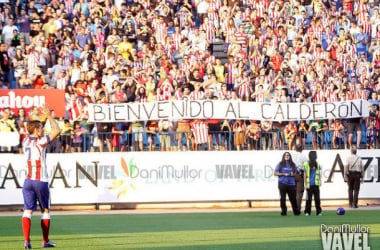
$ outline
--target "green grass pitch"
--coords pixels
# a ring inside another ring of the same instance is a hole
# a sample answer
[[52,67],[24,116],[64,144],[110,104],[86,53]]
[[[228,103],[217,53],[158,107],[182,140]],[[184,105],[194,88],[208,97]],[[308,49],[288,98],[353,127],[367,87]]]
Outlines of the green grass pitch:
[[[320,225],[325,224],[329,226],[335,226],[348,223],[355,225],[368,226],[370,231],[369,244],[373,250],[380,249],[380,211],[374,210],[348,210],[344,216],[337,216],[334,211],[324,211],[322,217],[313,216],[307,217],[302,215],[298,217],[289,214],[285,217],[280,216],[279,212],[251,212],[179,213],[157,214],[114,214],[92,215],[55,215],[52,211],[51,233],[51,240],[57,242],[57,249],[168,249],[172,250],[183,249],[279,249],[322,249],[320,233]],[[21,225],[21,212],[19,216],[0,216],[0,249],[23,249],[23,239]],[[32,226],[31,235],[33,249],[41,249],[41,240],[40,217],[36,212],[32,219]]]

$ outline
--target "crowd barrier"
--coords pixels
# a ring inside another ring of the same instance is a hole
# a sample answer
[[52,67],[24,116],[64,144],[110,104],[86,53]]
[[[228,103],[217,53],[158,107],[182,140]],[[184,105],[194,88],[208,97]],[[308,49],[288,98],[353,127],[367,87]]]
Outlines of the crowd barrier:
[[[49,146],[48,152],[60,153],[77,152],[80,145],[81,152],[88,152],[99,151],[99,143],[96,138],[101,138],[104,144],[103,148],[104,152],[113,151],[107,148],[106,139],[108,138],[111,143],[115,145],[114,152],[131,151],[161,151],[160,134],[158,132],[153,136],[152,148],[149,147],[149,138],[148,133],[144,132],[138,133],[133,132],[129,133],[125,131],[118,135],[112,134],[111,132],[103,133],[85,133],[82,137],[82,143],[74,143],[73,138],[71,134],[64,134],[59,136],[58,140]],[[248,139],[241,149],[243,150],[251,149],[256,150],[277,150],[290,149],[284,137],[283,131],[278,131],[261,132],[257,145],[252,145],[248,148]],[[235,132],[231,131],[221,131],[219,132],[208,132],[212,136],[211,147],[210,149],[207,143],[201,144],[198,150],[222,150],[233,151],[237,149],[234,143],[234,138]],[[17,133],[0,132],[0,152],[14,152],[18,151],[17,146],[19,142]],[[176,151],[180,149],[192,150],[192,142],[186,140],[186,133],[173,132],[167,132],[170,138],[170,149]],[[318,149],[333,149],[332,138],[332,131],[322,131],[315,141],[316,145],[320,145]],[[313,148],[313,136],[315,132],[307,134],[303,133],[299,133],[299,138],[305,138],[303,147],[309,149]],[[344,149],[348,147],[347,136],[347,131],[343,131],[341,139],[336,141],[337,149]],[[367,148],[368,141],[366,128],[362,128],[361,144],[363,148]],[[142,137],[142,150],[137,149],[135,143],[137,143],[136,138]],[[380,139],[375,136],[372,144],[372,148],[378,148],[378,139]],[[354,134],[353,141],[356,145],[356,131]],[[377,135],[378,131],[374,131],[374,134]],[[163,149],[167,152],[167,147]]]
[[[52,204],[101,204],[136,203],[189,202],[226,201],[248,201],[279,200],[279,194],[277,184],[278,178],[273,175],[275,167],[281,159],[284,151],[230,151],[224,152],[214,151],[188,152],[137,152],[93,153],[47,154],[48,174],[50,178],[51,196]],[[343,165],[350,154],[349,150],[317,150],[318,160],[322,168],[321,173],[322,178],[321,199],[347,199],[347,185],[344,181],[343,174]],[[0,158],[0,205],[19,205],[23,203],[21,189],[26,173],[25,160],[23,156],[18,154],[7,154]],[[360,199],[380,199],[380,173],[379,169],[380,157],[380,150],[359,150],[357,154],[361,156],[365,168],[364,183],[361,187],[360,194]],[[304,154],[308,154],[307,149]]]

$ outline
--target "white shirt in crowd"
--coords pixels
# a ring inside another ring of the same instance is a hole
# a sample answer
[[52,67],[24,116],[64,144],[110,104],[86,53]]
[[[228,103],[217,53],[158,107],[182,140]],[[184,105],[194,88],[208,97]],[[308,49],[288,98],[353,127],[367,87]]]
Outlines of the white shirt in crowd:
[[12,39],[13,35],[13,31],[15,30],[19,31],[18,30],[17,26],[13,25],[12,26],[6,25],[3,27],[2,34],[3,42],[6,43],[7,43],[7,41]]

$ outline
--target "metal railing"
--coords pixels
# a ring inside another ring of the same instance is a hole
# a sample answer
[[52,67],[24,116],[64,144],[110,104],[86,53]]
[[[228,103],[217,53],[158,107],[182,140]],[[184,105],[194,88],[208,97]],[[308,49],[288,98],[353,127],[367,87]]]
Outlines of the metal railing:
[[[74,143],[72,138],[68,135],[62,135],[54,143],[50,145],[49,151],[65,153],[70,152],[96,152],[100,151],[100,145],[102,142],[103,152],[138,151],[177,151],[188,150],[193,151],[195,147],[194,136],[189,132],[187,133],[171,131],[164,134],[157,133],[153,135],[144,132],[140,133],[126,132],[122,134],[102,133],[93,134],[91,133],[83,134],[82,143]],[[334,145],[331,131],[324,131],[319,133],[313,132],[306,134],[298,134],[294,141],[293,146],[297,143],[303,144],[305,149],[343,149],[348,148],[347,133],[345,130],[341,138],[337,139]],[[261,132],[257,142],[253,141],[254,145],[245,135],[245,142],[239,150],[290,150],[288,143],[285,139],[282,131],[273,131],[269,132]],[[198,150],[220,150],[233,151],[238,149],[235,143],[235,132],[229,132],[222,131],[218,132],[209,132],[209,143],[198,144]],[[367,138],[363,132],[361,143],[362,147],[366,147],[367,143]],[[162,145],[163,141],[161,140],[163,136],[167,137],[169,145]],[[373,148],[377,147],[376,138],[373,143]],[[356,134],[354,134],[353,143],[356,144]],[[136,138],[143,137],[141,142]]]
[[[163,151],[222,150],[231,151],[238,150],[235,139],[235,132],[231,131],[209,132],[209,142],[201,144],[195,147],[194,137],[191,132],[181,132],[171,131],[164,134],[157,133],[153,135],[145,132],[140,133],[136,133],[124,131],[122,134],[102,133],[86,133],[81,136],[80,142],[73,140],[72,134],[65,134],[61,135],[52,143],[48,147],[48,152],[62,153],[83,152],[97,152],[101,151],[106,152],[143,151]],[[326,131],[317,133],[313,132],[306,134],[299,133],[294,140],[293,146],[297,143],[303,144],[304,149],[344,149],[348,148],[347,131],[343,132],[341,137],[333,144],[332,131]],[[239,148],[239,150],[290,150],[288,143],[284,137],[283,131],[271,131],[267,132],[261,131],[258,140],[251,140],[245,135],[245,141]],[[360,144],[362,148],[376,148],[380,147],[380,135],[379,131],[374,131],[374,137],[367,136],[367,130],[363,131]],[[1,147],[0,152],[19,152],[18,147]],[[353,144],[356,144],[356,133],[354,133]],[[168,142],[168,145],[162,145],[163,142]],[[164,135],[167,141],[162,140]],[[140,136],[142,141],[137,141]]]

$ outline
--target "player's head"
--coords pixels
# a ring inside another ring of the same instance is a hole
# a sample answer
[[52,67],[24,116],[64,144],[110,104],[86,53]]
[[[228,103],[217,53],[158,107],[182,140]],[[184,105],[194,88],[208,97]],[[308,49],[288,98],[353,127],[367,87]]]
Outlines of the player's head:
[[42,123],[40,121],[36,120],[32,121],[29,121],[27,127],[28,133],[33,136],[41,136],[42,134]]

